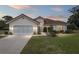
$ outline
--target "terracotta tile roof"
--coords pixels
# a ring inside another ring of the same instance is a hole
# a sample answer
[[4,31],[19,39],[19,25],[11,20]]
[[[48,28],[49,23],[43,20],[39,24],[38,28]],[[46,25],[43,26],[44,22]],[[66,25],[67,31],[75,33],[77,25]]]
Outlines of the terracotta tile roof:
[[44,20],[44,25],[58,25],[56,24],[61,25],[66,25],[66,22],[53,20],[46,18]]

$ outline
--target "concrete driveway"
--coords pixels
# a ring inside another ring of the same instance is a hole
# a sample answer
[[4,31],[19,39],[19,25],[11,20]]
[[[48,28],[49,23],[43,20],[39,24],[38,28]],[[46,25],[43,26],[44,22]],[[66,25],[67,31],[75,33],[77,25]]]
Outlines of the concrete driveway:
[[0,54],[20,54],[20,53],[24,47],[30,39],[31,38],[31,34],[30,36],[20,36],[14,35],[10,35],[4,38],[0,39]]

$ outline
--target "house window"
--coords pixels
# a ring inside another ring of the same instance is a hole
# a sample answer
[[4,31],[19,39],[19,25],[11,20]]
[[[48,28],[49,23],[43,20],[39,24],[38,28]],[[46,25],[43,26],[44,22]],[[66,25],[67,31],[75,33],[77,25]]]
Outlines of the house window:
[[57,25],[56,28],[57,32],[58,31],[62,30],[62,26],[61,25]]

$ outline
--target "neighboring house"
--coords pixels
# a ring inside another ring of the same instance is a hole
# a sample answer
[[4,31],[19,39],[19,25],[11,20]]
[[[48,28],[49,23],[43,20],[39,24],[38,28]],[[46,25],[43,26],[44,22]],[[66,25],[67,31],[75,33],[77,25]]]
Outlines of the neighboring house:
[[45,26],[48,30],[48,27],[52,26],[53,27],[52,30],[60,31],[61,30],[66,31],[67,29],[66,23],[61,21],[56,21],[49,19],[44,18],[40,16],[34,19],[31,18],[23,14],[20,15],[16,17],[12,20],[6,23],[9,24],[9,31],[16,35],[24,35],[37,34],[40,32],[42,34]]

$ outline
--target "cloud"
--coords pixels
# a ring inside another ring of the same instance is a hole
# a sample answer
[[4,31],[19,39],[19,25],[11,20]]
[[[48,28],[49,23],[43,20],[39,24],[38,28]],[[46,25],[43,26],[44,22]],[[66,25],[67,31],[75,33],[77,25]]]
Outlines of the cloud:
[[56,16],[48,16],[48,18],[58,19],[62,17]]
[[63,10],[61,6],[55,6],[51,8],[53,9],[51,10],[58,12],[64,11]]
[[32,14],[24,14],[30,17],[32,17],[34,15]]
[[48,18],[52,20],[61,21],[67,22],[67,18],[66,18],[62,16],[48,16],[44,18]]
[[47,16],[47,18],[54,20],[62,21],[60,20],[64,17],[58,16]]
[[9,7],[19,10],[24,9],[31,9],[33,7],[29,5],[9,5]]
[[36,15],[32,13],[30,14],[26,14],[24,15],[28,16],[32,18],[36,18],[37,15]]

